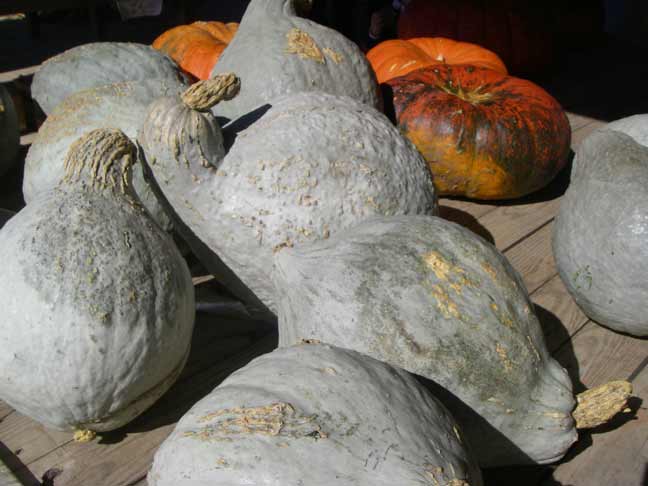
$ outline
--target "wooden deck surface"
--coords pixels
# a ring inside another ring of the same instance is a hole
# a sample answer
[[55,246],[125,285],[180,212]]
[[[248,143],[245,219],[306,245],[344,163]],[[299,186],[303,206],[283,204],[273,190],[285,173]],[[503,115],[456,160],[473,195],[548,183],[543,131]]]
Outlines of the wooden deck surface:
[[[564,460],[554,466],[494,469],[484,472],[487,485],[547,486],[551,485],[578,486],[608,485],[643,486],[648,485],[648,415],[644,401],[648,398],[648,341],[614,333],[588,320],[570,297],[557,274],[551,250],[551,235],[554,217],[569,179],[569,171],[564,171],[546,190],[520,201],[501,203],[477,203],[454,199],[441,199],[441,215],[466,226],[492,242],[503,252],[522,275],[537,309],[551,354],[570,372],[576,392],[618,378],[632,381],[636,396],[630,404],[631,411],[619,417],[611,424],[583,434]],[[235,316],[227,317],[199,313],[190,360],[180,379],[162,399],[140,417],[121,430],[103,435],[89,443],[75,443],[70,434],[47,429],[0,402],[0,457],[9,464],[25,485],[86,486],[125,486],[146,484],[145,476],[157,447],[171,431],[178,420],[192,405],[215,387],[230,373],[276,345],[276,335]],[[605,122],[570,113],[574,148],[584,137]],[[199,299],[204,301],[216,298],[210,283],[196,278]],[[0,194],[0,206],[12,195]]]

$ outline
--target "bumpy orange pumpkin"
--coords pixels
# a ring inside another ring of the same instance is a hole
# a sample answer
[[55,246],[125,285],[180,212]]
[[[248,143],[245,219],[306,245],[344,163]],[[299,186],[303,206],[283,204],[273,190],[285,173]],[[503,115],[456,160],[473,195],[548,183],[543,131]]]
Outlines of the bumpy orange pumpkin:
[[503,74],[507,74],[507,70],[504,64],[496,54],[476,44],[461,42],[441,37],[434,38],[417,38],[406,40],[387,40],[377,45],[366,54],[375,72],[379,83],[385,82],[395,77],[401,76],[418,69],[435,64],[468,64],[495,70]]
[[236,33],[239,23],[225,23],[217,21],[198,21],[191,24],[178,26],[163,33],[154,41],[152,46],[168,55],[186,72],[201,80],[208,79],[213,68],[221,54]]
[[459,195],[480,199],[505,199],[523,196],[548,184],[565,164],[569,154],[571,133],[568,119],[558,102],[540,87],[530,82],[488,69],[465,65],[436,65],[421,69],[391,80],[387,83],[392,88],[395,114],[400,130],[412,141],[427,160],[439,192],[446,195]]

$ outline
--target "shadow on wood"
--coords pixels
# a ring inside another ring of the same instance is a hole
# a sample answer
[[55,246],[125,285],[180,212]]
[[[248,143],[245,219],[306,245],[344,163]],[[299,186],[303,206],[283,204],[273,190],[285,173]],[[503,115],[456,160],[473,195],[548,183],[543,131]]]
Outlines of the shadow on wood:
[[445,219],[456,223],[470,230],[485,239],[490,243],[494,245],[494,239],[491,233],[473,216],[466,212],[456,208],[440,205],[439,208],[439,216]]
[[247,320],[226,319],[204,313],[198,313],[192,341],[192,349],[186,366],[177,382],[150,408],[132,422],[120,429],[100,435],[100,444],[112,444],[120,442],[129,434],[149,431],[165,426],[174,424],[198,401],[210,392],[232,373],[246,365],[251,360],[276,348],[278,339],[275,329],[266,324]]

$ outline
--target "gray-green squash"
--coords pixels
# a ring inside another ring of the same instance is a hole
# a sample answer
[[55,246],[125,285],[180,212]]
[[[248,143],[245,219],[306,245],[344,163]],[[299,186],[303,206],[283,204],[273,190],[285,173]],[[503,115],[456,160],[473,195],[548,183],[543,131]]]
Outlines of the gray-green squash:
[[148,45],[119,42],[97,42],[74,47],[45,61],[34,76],[31,88],[32,97],[37,101],[45,113],[49,115],[63,100],[77,92],[96,87],[117,83],[158,79],[161,83],[170,85],[189,81],[177,65],[166,55]]
[[[277,288],[280,346],[291,345],[303,339],[313,339],[356,350],[432,381],[431,385],[462,426],[480,464],[486,467],[512,464],[547,463],[560,459],[577,437],[572,411],[575,404],[570,378],[565,371],[547,352],[541,328],[522,280],[503,255],[490,244],[463,227],[436,217],[422,216],[396,216],[370,219],[330,238],[294,249],[284,249],[276,255],[274,279]],[[611,413],[616,413],[626,402],[622,399]]]
[[559,212],[554,226],[553,249],[559,273],[565,285],[581,309],[593,320],[612,329],[639,336],[648,336],[648,313],[645,306],[648,293],[648,179],[648,115],[637,115],[613,122],[591,134],[580,145],[575,156],[570,185],[562,199]]
[[234,71],[241,79],[241,94],[215,107],[213,113],[231,119],[237,118],[281,95],[309,91],[319,91],[337,95],[344,95],[377,108],[381,105],[374,73],[365,56],[356,45],[338,32],[298,16],[295,10],[295,0],[251,0],[241,21],[237,33],[221,55],[212,72],[212,77]]
[[150,486],[232,486],[255,485],[362,486],[429,485],[478,486],[482,484],[480,472],[463,442],[462,433],[449,412],[413,378],[403,371],[355,352],[322,344],[303,344],[278,350],[258,358],[233,374],[185,415],[157,452],[148,479]]
[[188,268],[169,236],[155,224],[130,188],[130,168],[135,158],[135,147],[125,135],[115,130],[94,130],[73,145],[66,161],[66,176],[59,186],[41,194],[5,224],[0,233],[0,253],[4,261],[0,281],[0,398],[20,412],[54,429],[85,431],[80,437],[91,437],[92,433],[119,428],[144,411],[170,387],[179,375],[188,356],[195,312],[194,292]]
[[[216,102],[236,96],[239,84],[236,76],[229,74],[195,84],[181,96],[163,98],[152,104],[139,138],[157,186],[183,224],[230,268],[271,311],[275,308],[274,288],[271,282],[273,254],[285,247],[298,246],[304,242],[322,239],[373,215],[432,213],[436,211],[436,200],[432,177],[423,159],[411,143],[401,136],[384,115],[370,107],[348,98],[313,92],[286,96],[272,102],[272,107],[251,124],[246,120],[237,120],[225,129],[226,145],[219,125],[208,109]],[[221,269],[211,267],[214,275],[221,275]],[[245,121],[249,126],[242,130],[237,128]],[[195,253],[201,254],[189,239]]]
[[17,115],[13,101],[8,91],[4,86],[0,85],[0,176],[6,172],[16,161],[18,150],[20,146],[20,134]]
[[[114,128],[122,131],[134,140],[146,117],[148,107],[153,101],[161,96],[176,94],[187,88],[186,84],[176,80],[152,79],[111,84],[89,89],[72,94],[53,110],[40,128],[34,141],[30,147],[26,157],[23,184],[23,195],[27,203],[58,184],[65,174],[63,162],[70,147],[79,137],[88,131],[101,128]],[[170,229],[171,225],[170,220],[156,198],[144,177],[140,164],[136,164],[133,171],[133,187],[139,198],[155,219],[165,229]]]

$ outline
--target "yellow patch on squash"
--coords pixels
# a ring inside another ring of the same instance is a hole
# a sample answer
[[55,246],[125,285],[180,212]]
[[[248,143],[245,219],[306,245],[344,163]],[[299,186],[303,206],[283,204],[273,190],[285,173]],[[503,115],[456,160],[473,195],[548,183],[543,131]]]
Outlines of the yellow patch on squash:
[[325,63],[325,58],[323,53],[314,40],[308,33],[297,28],[293,28],[286,34],[287,42],[286,52],[292,54],[297,54],[300,58],[313,60],[319,63]]

